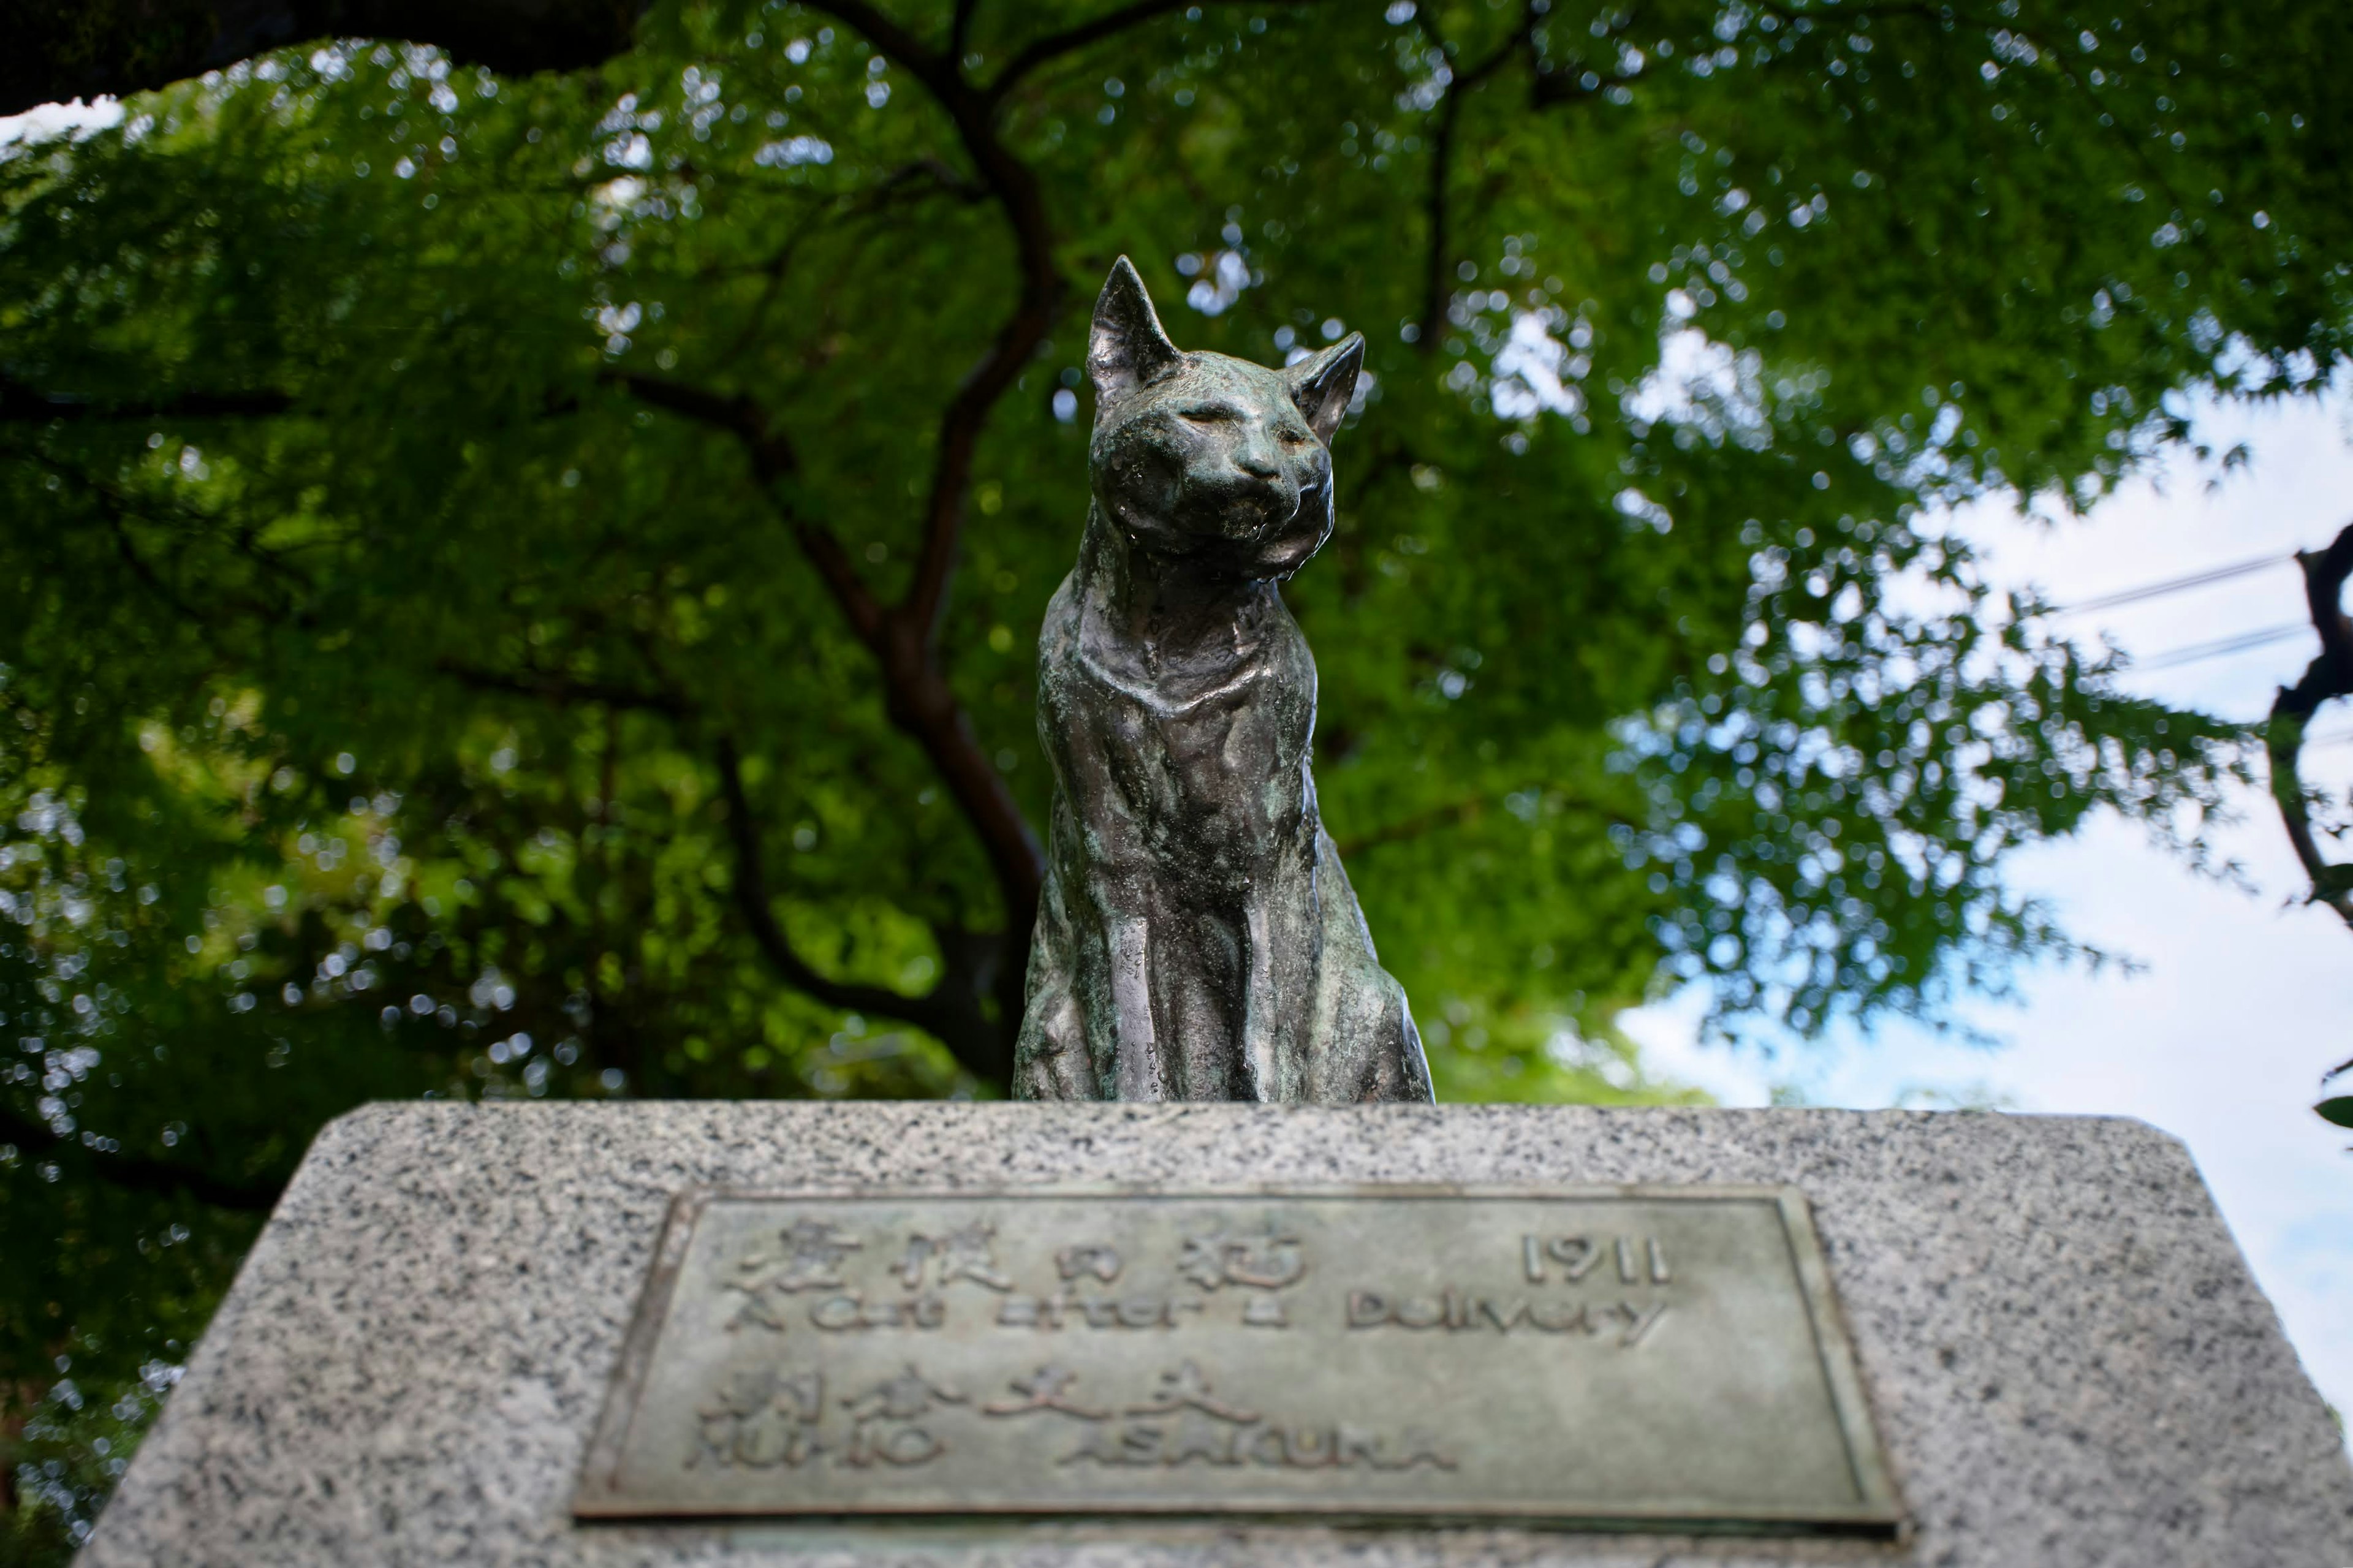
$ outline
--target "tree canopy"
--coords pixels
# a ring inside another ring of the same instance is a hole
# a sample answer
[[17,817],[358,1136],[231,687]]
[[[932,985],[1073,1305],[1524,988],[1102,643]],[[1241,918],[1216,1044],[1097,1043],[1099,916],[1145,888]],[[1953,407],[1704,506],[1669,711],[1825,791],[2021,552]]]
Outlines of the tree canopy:
[[2054,636],[2031,602],[1993,603],[1940,509],[1987,492],[2079,508],[2185,428],[2186,389],[2267,396],[2314,386],[2346,347],[2352,110],[2322,80],[2353,39],[2344,7],[2170,0],[1589,4],[807,5],[669,0],[601,64],[506,78],[425,43],[319,38],[130,100],[116,127],[12,150],[0,173],[0,1394],[21,1426],[19,1539],[80,1527],[314,1128],[361,1100],[392,1096],[992,1094],[1005,1078],[1035,900],[1047,783],[1033,735],[1033,635],[1085,514],[1084,308],[1114,256],[1134,258],[1178,342],[1274,363],[1362,329],[1370,374],[1335,447],[1338,532],[1286,592],[1319,657],[1318,787],[1385,960],[1418,1005],[1441,1098],[1660,1096],[1610,1016],[1665,984],[1704,982],[1724,1031],[1922,1013],[2076,940],[2004,880],[2010,852],[2114,808],[2187,844],[2246,753],[2240,730],[2116,691],[2114,656]]

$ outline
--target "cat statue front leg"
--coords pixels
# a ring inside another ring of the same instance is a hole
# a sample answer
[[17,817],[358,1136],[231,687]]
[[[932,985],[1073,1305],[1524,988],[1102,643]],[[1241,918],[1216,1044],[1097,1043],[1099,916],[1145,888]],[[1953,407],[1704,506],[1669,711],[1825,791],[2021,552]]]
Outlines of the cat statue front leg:
[[1135,805],[1103,742],[1103,700],[1076,658],[1078,607],[1072,584],[1066,584],[1050,605],[1041,643],[1040,728],[1059,782],[1048,844],[1048,870],[1030,962],[1026,1014],[1016,1048],[1015,1091],[1019,1098],[1148,1100],[1166,1099],[1152,1000],[1152,863],[1137,827]]

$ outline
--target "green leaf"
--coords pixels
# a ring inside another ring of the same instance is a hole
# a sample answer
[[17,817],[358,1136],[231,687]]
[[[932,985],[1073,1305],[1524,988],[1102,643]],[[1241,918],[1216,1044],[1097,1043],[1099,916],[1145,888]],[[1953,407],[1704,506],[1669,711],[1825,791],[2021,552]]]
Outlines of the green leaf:
[[2353,1130],[2353,1096],[2340,1096],[2325,1100],[2314,1107],[2316,1113],[2334,1125]]

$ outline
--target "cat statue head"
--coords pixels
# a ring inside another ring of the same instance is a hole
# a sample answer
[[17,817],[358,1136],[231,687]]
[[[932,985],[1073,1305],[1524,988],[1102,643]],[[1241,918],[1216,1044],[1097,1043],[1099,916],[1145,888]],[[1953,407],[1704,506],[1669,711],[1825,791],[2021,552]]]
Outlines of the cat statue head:
[[1280,371],[1211,352],[1180,353],[1166,335],[1139,275],[1124,255],[1113,265],[1095,307],[1086,364],[1098,403],[1090,446],[1091,479],[1099,512],[1135,548],[1220,577],[1248,580],[1287,579],[1320,548],[1333,529],[1332,469],[1328,444],[1349,406],[1360,372],[1365,340],[1356,333]]

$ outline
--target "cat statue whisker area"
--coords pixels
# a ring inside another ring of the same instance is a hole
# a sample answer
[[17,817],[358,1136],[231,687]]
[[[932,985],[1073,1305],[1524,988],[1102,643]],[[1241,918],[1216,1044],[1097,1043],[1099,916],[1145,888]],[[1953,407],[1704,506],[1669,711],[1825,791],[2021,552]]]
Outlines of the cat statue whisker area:
[[1090,446],[1092,499],[1076,566],[1050,601],[1040,637],[1039,726],[1055,781],[1047,869],[1016,1054],[1014,1089],[1019,1099],[1343,1103],[1431,1100],[1429,1068],[1402,987],[1380,967],[1366,922],[1319,814],[1311,767],[1316,667],[1279,587],[1324,544],[1335,523],[1329,443],[1351,403],[1365,344],[1356,333],[1283,371],[1172,345],[1136,272],[1124,256],[1113,266],[1093,312],[1087,366],[1098,404]]

